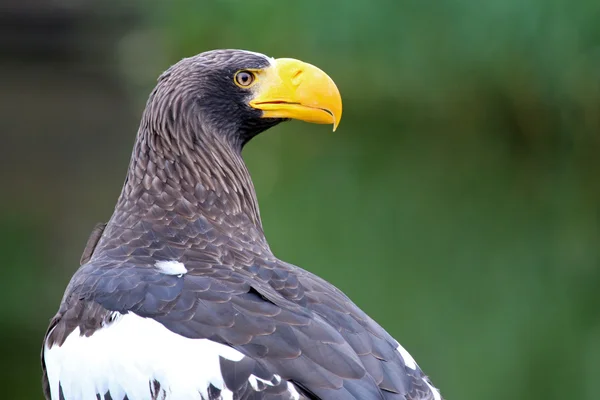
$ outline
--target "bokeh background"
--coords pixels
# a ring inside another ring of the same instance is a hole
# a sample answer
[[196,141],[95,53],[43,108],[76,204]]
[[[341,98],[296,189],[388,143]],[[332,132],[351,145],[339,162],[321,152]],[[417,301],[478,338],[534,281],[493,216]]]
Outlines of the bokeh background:
[[449,400],[540,399],[599,399],[600,385],[600,1],[594,0],[461,0],[432,2],[423,0],[185,1],[32,0],[5,2],[0,7],[0,256],[0,384],[3,399],[41,399],[39,351],[48,320],[54,314],[93,225],[109,218],[123,181],[140,115],[158,74],[180,58],[215,48],[245,48],[275,56],[299,58],[319,66],[335,79],[344,98],[344,117],[336,134],[329,127],[290,122],[269,131],[249,144],[244,152],[255,182],[267,235],[276,254],[334,282],[405,345]]

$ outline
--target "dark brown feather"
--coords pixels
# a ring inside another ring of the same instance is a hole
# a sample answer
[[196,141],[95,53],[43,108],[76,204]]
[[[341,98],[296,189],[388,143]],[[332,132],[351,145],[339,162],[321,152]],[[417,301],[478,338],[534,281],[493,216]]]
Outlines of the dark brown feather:
[[80,259],[80,266],[86,263],[90,260],[93,253],[99,241],[106,226],[106,223],[97,223],[93,229],[89,237]]

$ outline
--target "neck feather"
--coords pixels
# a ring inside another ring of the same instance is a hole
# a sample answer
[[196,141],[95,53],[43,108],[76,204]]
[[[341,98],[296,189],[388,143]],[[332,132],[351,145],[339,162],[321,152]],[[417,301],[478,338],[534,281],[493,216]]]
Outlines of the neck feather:
[[161,237],[165,242],[172,242],[176,245],[191,243],[191,236],[197,243],[199,235],[216,232],[233,240],[242,237],[246,243],[241,245],[262,249],[269,249],[264,236],[254,187],[240,151],[220,136],[213,134],[194,132],[193,138],[183,139],[155,133],[142,123],[134,148],[126,180],[114,213],[106,228],[103,238],[97,248],[118,254],[124,244],[129,247],[136,246],[131,241],[132,232],[139,232],[140,239]]
[[188,217],[203,216],[218,223],[229,223],[227,216],[232,216],[237,222],[242,215],[251,223],[260,228],[261,223],[255,191],[250,175],[241,155],[241,151],[231,146],[227,140],[211,134],[194,134],[198,139],[183,142],[180,137],[175,141],[176,145],[167,137],[151,133],[146,130],[139,133],[134,149],[126,181],[117,206],[128,208],[140,218],[158,208]]

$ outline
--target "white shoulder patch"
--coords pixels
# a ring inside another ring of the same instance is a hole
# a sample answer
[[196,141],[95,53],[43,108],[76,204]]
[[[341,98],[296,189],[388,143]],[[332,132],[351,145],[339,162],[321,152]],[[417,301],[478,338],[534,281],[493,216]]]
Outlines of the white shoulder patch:
[[427,385],[430,389],[433,394],[434,400],[442,400],[441,397],[439,390],[435,388],[426,380],[424,380]]
[[[403,358],[406,367],[416,370],[418,367],[416,362],[412,356],[398,343],[397,350]],[[426,378],[423,378],[423,380],[430,390],[433,395],[433,400],[442,400],[439,390],[434,387],[428,382]]]
[[182,275],[188,272],[188,271],[184,264],[178,261],[157,261],[154,266],[161,272],[167,275]]
[[401,355],[403,359],[406,366],[414,370],[418,369],[417,368],[417,365],[415,361],[411,355],[399,344],[398,345],[397,350]]
[[94,399],[97,393],[104,394],[109,391],[113,398],[145,399],[149,397],[149,382],[155,380],[159,382],[167,397],[175,399],[197,399],[208,398],[208,388],[211,384],[222,391],[221,395],[223,399],[232,399],[233,393],[225,387],[220,368],[220,357],[239,362],[245,355],[230,347],[205,339],[191,339],[175,334],[153,319],[143,318],[132,313],[128,313],[120,316],[88,337],[80,335],[80,331],[77,327],[66,339],[62,346],[55,345],[51,348],[45,347],[44,357],[52,398],[59,399],[59,384],[66,399]]

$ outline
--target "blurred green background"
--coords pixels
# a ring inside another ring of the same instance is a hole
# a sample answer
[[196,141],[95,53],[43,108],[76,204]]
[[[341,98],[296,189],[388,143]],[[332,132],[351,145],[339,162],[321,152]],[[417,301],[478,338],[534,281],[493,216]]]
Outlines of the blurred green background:
[[298,58],[321,67],[337,82],[344,100],[344,117],[336,134],[329,127],[290,122],[269,131],[250,143],[244,152],[257,188],[266,234],[276,254],[333,282],[393,334],[413,355],[448,400],[541,399],[599,399],[600,384],[600,1],[582,0],[327,1],[74,1],[58,2],[33,0],[7,2],[0,9],[0,162],[2,177],[0,204],[0,334],[2,399],[41,399],[39,356],[42,338],[94,224],[109,219],[124,178],[140,115],[158,74],[181,58],[214,48],[246,48],[273,56]]

